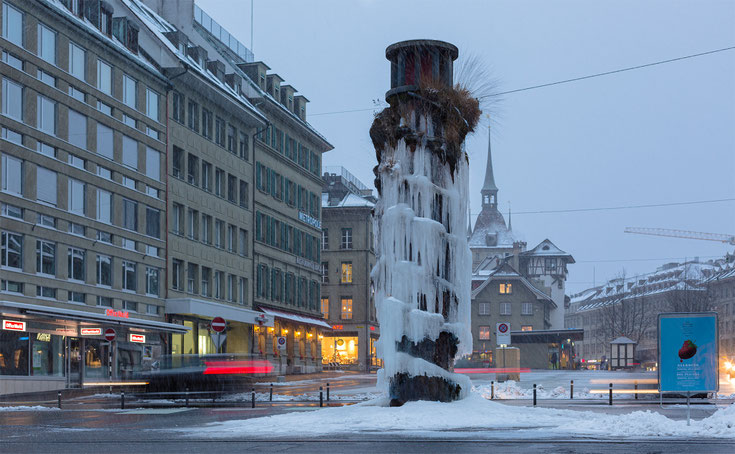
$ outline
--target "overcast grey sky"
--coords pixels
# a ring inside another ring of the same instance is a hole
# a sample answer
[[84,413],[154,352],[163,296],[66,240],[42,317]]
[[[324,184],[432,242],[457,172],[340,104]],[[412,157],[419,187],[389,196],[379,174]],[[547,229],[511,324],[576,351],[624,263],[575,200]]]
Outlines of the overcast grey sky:
[[[576,291],[603,282],[625,270],[627,275],[650,271],[668,259],[720,256],[734,247],[712,242],[624,234],[625,226],[658,227],[735,234],[735,202],[641,209],[551,214],[524,214],[520,212],[697,201],[735,197],[735,50],[712,55],[574,83],[506,95],[495,107],[492,138],[495,175],[503,213],[512,203],[514,231],[522,233],[530,248],[547,237],[561,248],[573,254],[578,263],[570,267],[568,291]],[[374,99],[383,99],[389,84],[389,66],[383,54],[386,46],[400,40],[422,38],[446,40],[460,47],[460,56],[472,53],[487,64],[501,92],[735,45],[735,1],[662,1],[576,2],[521,1],[255,0],[254,54],[309,99],[308,118],[336,148],[324,156],[324,165],[342,165],[371,187],[375,156],[368,134],[373,111],[323,115],[317,113],[372,108]],[[250,45],[250,0],[196,0],[200,6],[246,45]],[[488,134],[482,127],[468,142],[471,172],[472,213],[479,213]]]

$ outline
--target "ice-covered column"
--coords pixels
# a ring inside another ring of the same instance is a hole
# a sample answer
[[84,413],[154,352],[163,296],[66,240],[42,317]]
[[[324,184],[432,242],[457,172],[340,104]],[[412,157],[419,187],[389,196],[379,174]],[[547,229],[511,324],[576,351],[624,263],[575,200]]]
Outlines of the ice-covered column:
[[462,145],[465,137],[476,126],[480,113],[478,101],[465,90],[452,85],[453,62],[457,57],[457,47],[438,41],[416,40],[397,43],[387,48],[386,55],[391,64],[391,88],[386,95],[389,107],[377,115],[370,132],[377,153],[376,182],[380,197],[375,210],[378,260],[372,273],[381,336],[376,348],[385,365],[378,380],[388,389],[392,406],[413,400],[451,401],[461,398],[469,391],[470,383],[466,376],[453,374],[454,357],[471,352],[470,309],[471,258],[466,236],[466,220],[468,216],[468,161]]

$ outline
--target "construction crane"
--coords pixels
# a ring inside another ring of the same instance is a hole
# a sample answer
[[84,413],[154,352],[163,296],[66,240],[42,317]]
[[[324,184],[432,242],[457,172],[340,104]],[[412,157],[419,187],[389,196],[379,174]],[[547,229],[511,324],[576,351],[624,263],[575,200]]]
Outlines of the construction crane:
[[734,235],[700,232],[683,230],[656,228],[627,227],[624,229],[625,233],[630,233],[648,235],[669,237],[695,239],[700,240],[713,241],[735,245],[735,235]]

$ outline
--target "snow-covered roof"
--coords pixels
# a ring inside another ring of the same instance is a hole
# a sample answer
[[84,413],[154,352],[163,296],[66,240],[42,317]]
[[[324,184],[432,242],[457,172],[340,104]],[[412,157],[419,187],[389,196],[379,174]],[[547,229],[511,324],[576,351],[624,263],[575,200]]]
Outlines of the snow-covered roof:
[[234,88],[220,80],[210,71],[206,68],[202,67],[200,63],[175,46],[164,34],[177,31],[175,26],[171,24],[151,10],[149,7],[138,0],[121,0],[149,31],[151,31],[168,50],[182,63],[204,78],[210,83],[223,91],[232,98],[238,102],[260,120],[265,122],[267,119],[246,97],[237,92]]
[[545,239],[535,247],[533,249],[521,252],[520,255],[523,256],[535,256],[558,257],[563,257],[567,259],[571,263],[575,263],[574,259],[572,255],[562,250],[552,243],[549,239]]
[[489,206],[484,206],[481,212],[476,220],[472,235],[469,240],[469,248],[510,248],[517,239],[513,233],[506,225],[504,217],[495,207]]
[[351,193],[347,193],[343,199],[337,202],[329,203],[329,193],[322,193],[322,208],[351,207],[369,207],[371,208],[375,206],[375,204],[369,200],[356,194]]
[[538,300],[549,302],[555,307],[556,305],[548,294],[535,286],[534,284],[519,273],[508,263],[505,262],[489,275],[484,282],[472,290],[472,299],[476,298],[489,283],[497,279],[513,279],[520,282],[534,294]]

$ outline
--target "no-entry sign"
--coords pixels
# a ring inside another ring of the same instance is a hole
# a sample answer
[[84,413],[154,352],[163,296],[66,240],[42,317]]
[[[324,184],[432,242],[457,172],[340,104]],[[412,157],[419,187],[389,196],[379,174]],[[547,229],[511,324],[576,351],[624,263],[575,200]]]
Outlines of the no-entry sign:
[[104,336],[107,341],[112,341],[115,339],[116,335],[115,329],[109,328],[105,330]]
[[226,321],[221,317],[216,317],[211,321],[211,326],[212,330],[219,333],[224,331],[226,327]]

